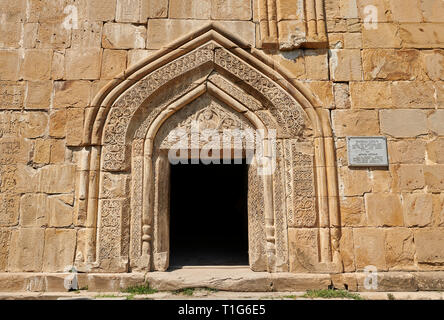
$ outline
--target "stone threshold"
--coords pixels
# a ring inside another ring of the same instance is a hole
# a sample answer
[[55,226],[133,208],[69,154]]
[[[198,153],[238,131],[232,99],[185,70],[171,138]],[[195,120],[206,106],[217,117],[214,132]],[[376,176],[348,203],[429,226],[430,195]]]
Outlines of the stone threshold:
[[[160,292],[152,294],[135,295],[111,292],[106,293],[102,292],[83,292],[56,292],[52,293],[32,292],[24,292],[0,293],[0,301],[3,300],[262,300],[354,300],[346,298],[335,298],[331,299],[319,298],[307,298],[303,297],[306,292],[230,292],[226,291],[210,292],[203,290],[195,290],[192,295],[187,295],[170,292]],[[418,292],[360,292],[359,296],[365,300],[444,300],[444,292],[422,291]]]
[[[171,291],[189,288],[208,288],[222,291],[243,292],[304,292],[308,290],[336,288],[357,292],[406,292],[429,291],[444,291],[444,271],[416,272],[379,272],[377,276],[377,283],[376,288],[366,289],[365,280],[368,275],[364,273],[318,274],[252,272],[249,268],[238,267],[236,268],[192,267],[163,272],[133,273],[78,273],[77,276],[79,289],[86,289],[91,292],[120,292],[129,287],[149,283],[150,287],[162,291]],[[0,273],[0,292],[33,292],[37,293],[66,292],[65,282],[72,278],[73,273]]]

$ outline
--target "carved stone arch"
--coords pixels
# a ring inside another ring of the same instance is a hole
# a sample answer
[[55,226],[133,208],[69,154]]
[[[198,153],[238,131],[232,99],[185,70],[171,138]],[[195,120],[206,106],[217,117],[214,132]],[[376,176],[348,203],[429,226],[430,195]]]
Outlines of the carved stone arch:
[[209,95],[233,110],[238,117],[247,119],[255,129],[277,129],[276,150],[276,169],[272,175],[259,176],[250,173],[250,181],[259,191],[250,202],[260,206],[248,208],[250,213],[264,208],[263,230],[254,232],[263,236],[256,249],[258,264],[250,263],[253,270],[290,271],[290,260],[288,242],[288,228],[315,232],[314,246],[319,254],[315,254],[302,264],[303,271],[311,272],[338,271],[341,266],[337,244],[340,235],[338,220],[336,176],[330,126],[327,118],[317,107],[321,105],[301,84],[294,82],[286,71],[273,64],[270,58],[213,24],[209,25],[176,41],[123,73],[100,91],[89,108],[83,140],[84,148],[79,164],[79,188],[76,194],[78,214],[85,221],[87,238],[86,249],[77,261],[78,267],[101,272],[122,272],[139,269],[144,270],[165,269],[166,251],[156,249],[156,231],[153,225],[156,190],[166,187],[156,177],[156,167],[166,165],[167,159],[158,156],[155,142],[157,132],[172,115],[187,107],[203,95]]

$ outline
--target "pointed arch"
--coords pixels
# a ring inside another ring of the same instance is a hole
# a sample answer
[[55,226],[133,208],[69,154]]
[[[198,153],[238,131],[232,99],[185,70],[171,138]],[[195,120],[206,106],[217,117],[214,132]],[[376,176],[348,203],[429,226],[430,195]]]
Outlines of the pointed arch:
[[[319,255],[313,260],[315,267],[307,271],[336,270],[340,263],[332,235],[337,238],[337,194],[330,124],[322,111],[320,102],[301,84],[293,80],[288,72],[274,63],[272,59],[221,28],[216,24],[209,24],[199,30],[181,38],[125,71],[100,90],[87,110],[86,123],[83,136],[84,149],[80,160],[79,185],[77,196],[79,211],[85,212],[88,238],[83,260],[78,263],[98,271],[127,271],[129,267],[151,270],[153,262],[152,252],[153,222],[152,206],[154,202],[153,185],[153,155],[154,141],[157,131],[170,116],[207,92],[221,100],[234,110],[245,117],[257,128],[269,129],[274,127],[281,128],[276,150],[283,159],[279,173],[264,177],[262,182],[265,216],[265,242],[258,246],[267,259],[267,271],[288,271],[288,248],[276,248],[284,245],[285,241],[276,239],[276,234],[286,237],[287,219],[296,227],[315,227],[318,231]],[[126,178],[131,187],[131,199],[111,197],[107,190],[106,179],[111,180]],[[186,83],[180,96],[168,96],[165,92],[175,92],[177,83]],[[313,182],[312,190],[295,185],[298,178]],[[309,127],[310,144],[301,141]],[[199,73],[204,77],[191,83],[191,75]],[[146,136],[136,136],[144,125]],[[282,199],[281,194],[286,192],[287,196]],[[294,202],[288,201],[290,193]],[[278,216],[278,211],[286,213]],[[277,223],[281,229],[277,232]],[[295,170],[304,174],[298,175]]]

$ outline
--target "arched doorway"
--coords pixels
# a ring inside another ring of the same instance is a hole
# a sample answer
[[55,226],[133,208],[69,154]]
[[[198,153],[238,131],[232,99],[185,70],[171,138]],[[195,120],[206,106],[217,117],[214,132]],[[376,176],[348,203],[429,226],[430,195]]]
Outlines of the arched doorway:
[[[170,187],[166,167],[170,165],[165,150],[171,149],[165,139],[174,129],[181,128],[190,135],[189,121],[198,121],[204,126],[211,126],[213,119],[203,116],[203,111],[210,111],[235,128],[249,127],[253,130],[261,130],[265,133],[260,140],[262,154],[256,156],[248,171],[248,215],[249,263],[252,271],[292,271],[288,242],[288,229],[292,228],[313,234],[313,246],[319,249],[309,257],[304,267],[310,272],[337,270],[340,265],[337,242],[339,238],[337,211],[337,198],[332,145],[328,121],[314,109],[304,88],[288,81],[283,70],[275,71],[266,56],[256,53],[239,39],[211,24],[177,41],[124,73],[121,78],[113,81],[99,93],[89,111],[84,141],[85,146],[79,174],[80,184],[78,195],[80,205],[87,214],[89,236],[84,260],[78,263],[90,266],[91,271],[124,272],[130,270],[166,270],[169,264],[169,242],[165,240],[169,230],[167,215],[169,208],[163,191]],[[260,174],[264,159],[275,168],[268,174]],[[267,138],[272,131],[276,133],[274,142]],[[122,185],[127,186],[127,192],[117,192]]]

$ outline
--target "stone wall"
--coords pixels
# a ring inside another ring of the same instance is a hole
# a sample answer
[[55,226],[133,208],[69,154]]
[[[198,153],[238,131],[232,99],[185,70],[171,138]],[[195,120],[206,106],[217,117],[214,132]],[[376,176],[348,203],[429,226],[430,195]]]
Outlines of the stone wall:
[[[289,51],[264,49],[276,62],[287,69],[316,95],[330,114],[336,148],[342,232],[340,247],[345,272],[352,272],[373,264],[380,270],[444,270],[444,49],[444,2],[436,0],[324,0],[328,44],[324,48],[296,49]],[[213,20],[254,46],[260,47],[258,0],[2,0],[0,7],[0,272],[59,272],[74,264],[76,255],[85,244],[86,234],[82,218],[76,215],[75,189],[86,108],[99,90],[124,70],[179,37]],[[390,165],[388,169],[350,169],[347,162],[346,136],[385,135],[388,139]],[[298,250],[298,232],[289,231],[290,255]],[[281,1],[292,10],[296,10],[300,1]]]

